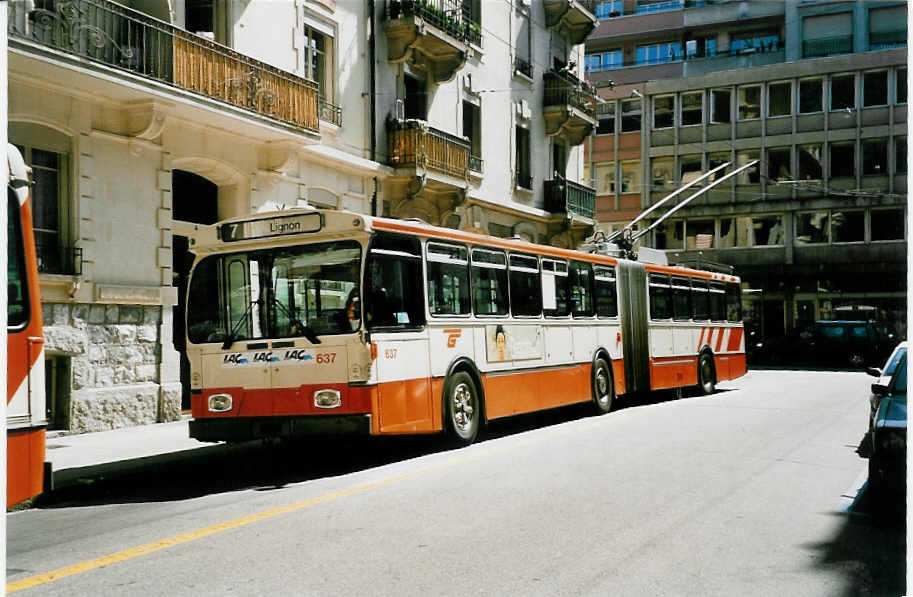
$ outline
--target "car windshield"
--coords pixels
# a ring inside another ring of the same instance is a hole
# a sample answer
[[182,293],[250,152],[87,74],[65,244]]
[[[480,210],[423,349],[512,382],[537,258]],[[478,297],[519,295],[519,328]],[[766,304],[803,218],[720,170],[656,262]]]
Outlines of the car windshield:
[[892,394],[898,395],[900,394],[905,395],[907,383],[906,366],[907,360],[904,355],[900,360],[892,380]]
[[902,347],[897,349],[891,357],[884,370],[882,375],[893,375],[894,371],[901,360],[906,354],[906,347]]
[[845,337],[845,328],[838,326],[820,326],[820,332],[824,337],[832,339],[841,339]]
[[361,246],[353,241],[341,241],[212,256],[201,260],[193,270],[188,297],[187,321],[189,342],[198,343],[301,336],[311,338],[317,335],[350,333],[360,328],[359,285]]
[[867,335],[867,330],[866,326],[862,325],[863,326],[854,326],[850,328],[850,336],[854,338],[866,338],[868,334]]

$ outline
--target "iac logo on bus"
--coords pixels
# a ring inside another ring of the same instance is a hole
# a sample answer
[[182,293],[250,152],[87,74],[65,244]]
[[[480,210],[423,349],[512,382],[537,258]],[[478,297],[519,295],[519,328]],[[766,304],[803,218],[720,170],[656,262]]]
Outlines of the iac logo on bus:
[[289,360],[306,361],[314,359],[313,355],[309,354],[307,350],[288,350],[284,356],[284,360],[289,361]]

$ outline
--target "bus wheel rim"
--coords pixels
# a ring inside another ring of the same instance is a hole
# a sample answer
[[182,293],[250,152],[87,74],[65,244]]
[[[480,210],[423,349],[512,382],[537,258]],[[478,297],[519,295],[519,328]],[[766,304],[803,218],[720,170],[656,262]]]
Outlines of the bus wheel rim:
[[596,380],[596,385],[598,400],[602,405],[607,404],[609,400],[608,389],[608,376],[604,367],[600,366],[597,373]]
[[461,432],[465,432],[471,427],[474,414],[473,398],[472,393],[467,384],[461,383],[454,389],[452,405],[453,419],[454,424]]

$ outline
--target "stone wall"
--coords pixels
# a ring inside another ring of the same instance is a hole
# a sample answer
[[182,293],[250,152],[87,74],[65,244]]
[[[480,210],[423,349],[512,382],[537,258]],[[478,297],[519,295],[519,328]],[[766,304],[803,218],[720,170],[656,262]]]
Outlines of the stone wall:
[[162,308],[157,306],[66,304],[42,304],[46,354],[70,356],[71,360],[69,427],[72,432],[98,431],[179,419],[180,415],[180,385],[168,384],[164,387],[160,382]]

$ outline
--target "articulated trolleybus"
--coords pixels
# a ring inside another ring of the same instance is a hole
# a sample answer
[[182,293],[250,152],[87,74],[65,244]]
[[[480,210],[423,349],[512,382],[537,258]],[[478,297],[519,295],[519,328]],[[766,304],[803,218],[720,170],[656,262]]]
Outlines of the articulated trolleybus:
[[471,443],[486,420],[591,400],[600,412],[609,412],[616,394],[696,385],[709,394],[717,382],[744,375],[746,366],[738,277],[635,261],[440,228],[420,222],[387,219],[337,211],[292,210],[247,217],[195,228],[190,247],[196,255],[187,296],[187,352],[191,367],[192,437],[206,441],[238,441],[319,433],[417,434],[446,431],[462,443]]
[[7,149],[9,176],[7,183],[8,284],[7,327],[7,506],[13,506],[42,492],[46,425],[44,361],[41,306],[39,292],[37,259],[33,233],[29,188],[28,170],[20,153],[12,144]]

